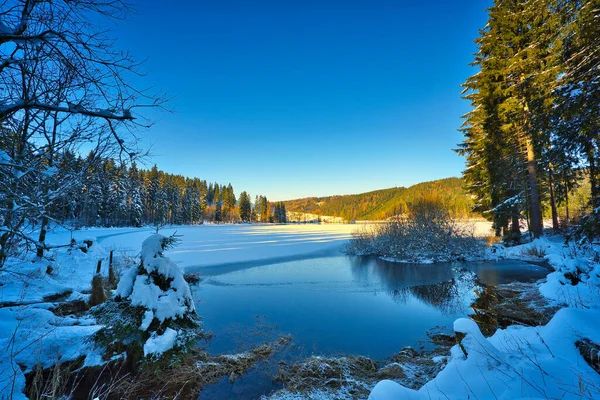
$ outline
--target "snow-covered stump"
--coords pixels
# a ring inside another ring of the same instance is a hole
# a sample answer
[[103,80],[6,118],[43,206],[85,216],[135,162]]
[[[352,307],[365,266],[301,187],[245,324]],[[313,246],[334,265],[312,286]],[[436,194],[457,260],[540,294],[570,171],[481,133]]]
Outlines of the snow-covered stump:
[[108,326],[102,335],[102,341],[111,347],[121,349],[125,346],[131,366],[135,367],[142,357],[156,360],[163,357],[165,353],[177,350],[185,351],[188,343],[198,335],[201,323],[196,313],[190,289],[180,268],[168,258],[163,255],[164,251],[174,245],[176,241],[175,236],[167,237],[154,233],[142,243],[141,260],[139,266],[130,268],[122,275],[116,290],[113,305],[100,311],[115,314],[112,321],[106,321]]

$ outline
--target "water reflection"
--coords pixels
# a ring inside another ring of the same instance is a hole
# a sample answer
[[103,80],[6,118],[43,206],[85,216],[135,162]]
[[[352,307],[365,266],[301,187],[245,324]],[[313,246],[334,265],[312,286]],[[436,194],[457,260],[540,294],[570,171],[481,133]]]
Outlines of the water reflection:
[[[505,261],[497,263],[407,264],[394,263],[372,258],[338,256],[294,260],[233,270],[216,270],[193,290],[198,303],[196,307],[204,319],[205,328],[216,334],[209,348],[214,354],[240,350],[240,339],[248,346],[264,341],[270,330],[257,323],[257,315],[276,328],[274,333],[291,334],[298,356],[356,354],[381,359],[395,353],[405,346],[418,346],[428,329],[438,326],[450,328],[456,318],[466,316],[472,312],[470,306],[480,288],[479,281],[488,284],[502,283],[512,280],[534,280],[545,276],[547,270],[524,263]],[[237,393],[226,397],[244,397]],[[268,387],[270,378],[262,381]],[[259,382],[255,375],[250,381]],[[222,386],[216,393],[225,390]]]
[[352,273],[357,281],[369,284],[375,279],[379,281],[383,287],[385,292],[397,302],[405,303],[413,298],[417,299],[427,305],[435,308],[445,315],[455,315],[463,312],[473,299],[476,291],[481,289],[476,273],[463,267],[462,263],[450,264],[424,264],[392,263],[380,259],[353,257],[351,264]]
[[229,351],[238,338],[227,331],[232,326],[238,326],[237,333],[253,327],[255,315],[266,315],[271,323],[278,325],[283,333],[291,333],[297,343],[308,349],[316,349],[322,353],[347,353],[369,355],[376,358],[391,354],[404,346],[417,344],[426,330],[435,326],[451,326],[453,319],[471,314],[470,306],[479,287],[478,279],[493,283],[515,278],[538,279],[547,272],[542,268],[513,262],[492,263],[410,264],[393,263],[371,258],[338,256],[297,260],[255,267],[213,275],[205,279],[197,288],[195,295],[200,302],[197,307],[204,319],[206,328],[218,335],[211,343],[216,352]]
[[374,279],[379,280],[389,288],[394,289],[404,286],[419,284],[423,285],[448,281],[454,277],[450,264],[423,264],[395,263],[382,260],[377,258],[363,257],[348,257],[350,262],[352,272],[356,280],[364,282],[370,282]]

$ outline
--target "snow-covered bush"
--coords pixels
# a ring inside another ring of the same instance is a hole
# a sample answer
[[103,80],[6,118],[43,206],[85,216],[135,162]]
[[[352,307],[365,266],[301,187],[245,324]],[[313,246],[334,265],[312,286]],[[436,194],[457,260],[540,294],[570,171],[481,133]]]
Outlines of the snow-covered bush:
[[190,289],[179,267],[168,258],[163,255],[164,251],[175,244],[176,240],[175,236],[167,237],[155,233],[142,242],[141,261],[139,266],[132,267],[122,275],[116,290],[114,301],[100,308],[96,313],[107,326],[96,338],[109,347],[113,347],[117,352],[125,346],[129,356],[137,352],[139,357],[143,351],[143,357],[162,357],[163,353],[173,349],[185,349],[188,342],[197,336],[200,326],[199,318],[196,313]]
[[461,224],[454,220],[444,208],[435,204],[427,204],[416,207],[414,213],[409,216],[399,216],[386,223],[364,228],[354,234],[346,250],[349,254],[362,255],[371,255],[409,262],[440,262],[471,258],[477,255],[483,245],[473,236],[473,230],[469,230],[468,226]]

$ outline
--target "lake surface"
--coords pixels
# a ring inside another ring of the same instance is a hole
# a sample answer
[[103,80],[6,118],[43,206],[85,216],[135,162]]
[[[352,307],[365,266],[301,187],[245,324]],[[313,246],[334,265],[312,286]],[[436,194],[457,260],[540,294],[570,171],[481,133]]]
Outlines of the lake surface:
[[[225,353],[243,350],[254,344],[274,339],[279,335],[292,334],[296,355],[317,355],[360,354],[377,360],[390,356],[406,346],[420,346],[427,337],[425,332],[434,327],[450,332],[453,320],[470,314],[470,305],[474,299],[477,280],[485,284],[493,285],[515,281],[534,281],[543,277],[549,272],[546,268],[519,261],[481,262],[438,264],[406,264],[387,262],[379,259],[336,255],[250,266],[246,268],[218,274],[216,269],[194,288],[197,310],[204,320],[204,328],[216,334],[209,344],[209,350],[214,353]],[[251,398],[255,395],[246,387],[244,397]],[[223,387],[217,392],[223,397],[230,397],[222,393]],[[257,388],[256,396],[262,392]]]

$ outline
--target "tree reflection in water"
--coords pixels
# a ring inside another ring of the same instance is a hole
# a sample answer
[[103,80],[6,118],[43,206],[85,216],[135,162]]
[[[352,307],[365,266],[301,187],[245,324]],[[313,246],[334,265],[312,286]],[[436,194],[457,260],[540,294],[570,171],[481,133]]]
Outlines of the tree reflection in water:
[[378,282],[382,290],[388,294],[396,301],[404,303],[414,299],[435,308],[445,315],[456,315],[468,313],[470,305],[476,297],[476,293],[481,291],[482,287],[478,282],[476,273],[465,268],[459,263],[416,264],[388,262],[380,259],[360,257],[355,257],[352,261],[352,271],[355,278],[368,286],[372,286],[374,282]]

